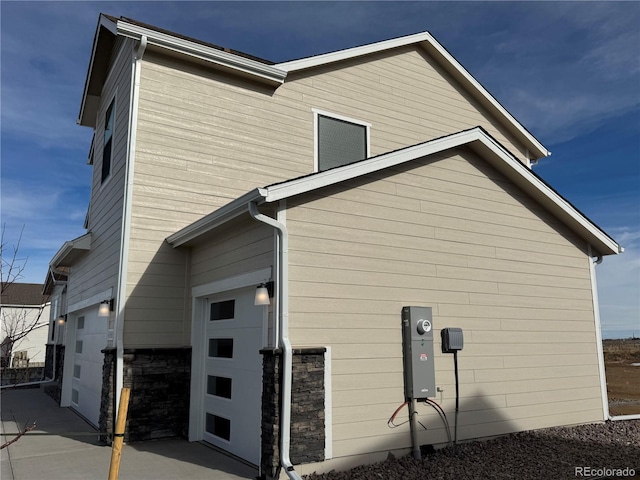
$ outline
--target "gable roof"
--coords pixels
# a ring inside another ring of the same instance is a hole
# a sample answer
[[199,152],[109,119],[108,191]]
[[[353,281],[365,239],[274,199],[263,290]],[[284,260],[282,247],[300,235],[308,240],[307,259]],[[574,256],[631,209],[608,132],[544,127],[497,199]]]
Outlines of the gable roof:
[[463,146],[469,147],[560,220],[602,255],[618,254],[623,250],[616,242],[531,170],[523,164],[480,126],[470,129],[328,170],[281,182],[253,190],[168,237],[166,241],[175,247],[181,246],[214,229],[232,219],[247,212],[249,203],[261,204],[274,202],[292,197],[418,159]]
[[124,17],[117,18],[101,13],[98,22],[78,120],[79,124],[94,127],[102,84],[106,78],[109,59],[117,35],[138,40],[146,38],[147,45],[163,49],[173,54],[185,55],[195,60],[203,61],[236,74],[251,77],[275,86],[285,83],[288,73],[306,70],[401,47],[415,45],[422,48],[475,98],[485,108],[490,112],[528,149],[532,159],[549,156],[550,152],[491,95],[434,37],[428,31],[337,51],[276,64],[267,60],[179,34]]
[[535,159],[548,156],[552,154],[521,124],[437,41],[429,32],[423,32],[356,47],[290,61],[277,64],[274,66],[289,73],[305,70],[367,55],[410,45],[417,45],[421,47],[468,91],[490,112],[500,120],[512,134],[521,139],[530,153]]
[[42,306],[48,302],[48,295],[43,295],[43,284],[25,283],[14,283],[7,286],[5,291],[2,294],[1,304],[4,306]]

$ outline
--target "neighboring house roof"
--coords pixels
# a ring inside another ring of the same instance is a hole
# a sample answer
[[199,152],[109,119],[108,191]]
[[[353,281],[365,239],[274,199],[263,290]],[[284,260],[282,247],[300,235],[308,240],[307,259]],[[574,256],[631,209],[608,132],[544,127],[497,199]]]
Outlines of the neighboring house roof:
[[276,64],[238,51],[228,49],[165,30],[124,17],[118,18],[101,14],[98,23],[78,121],[79,124],[95,127],[96,116],[103,82],[106,78],[108,64],[116,35],[140,40],[145,36],[147,44],[164,49],[170,53],[186,55],[195,60],[205,61],[240,75],[247,75],[276,86],[285,82],[288,73],[306,70],[409,45],[418,45],[426,51],[485,108],[489,111],[514,135],[518,138],[529,151],[530,156],[535,159],[550,155],[549,151],[492,96],[430,33],[424,32],[337,51]]
[[623,250],[616,242],[531,170],[524,165],[481,127],[470,129],[328,170],[255,189],[177,232],[166,239],[174,248],[183,245],[212,230],[247,211],[247,205],[251,202],[259,204],[274,202],[295,196],[421,158],[452,149],[466,146],[471,148],[495,168],[549,211],[594,248],[602,255],[618,254]]
[[5,287],[3,283],[3,290],[1,301],[2,306],[42,306],[48,302],[48,295],[43,295],[43,284],[27,283],[13,283]]

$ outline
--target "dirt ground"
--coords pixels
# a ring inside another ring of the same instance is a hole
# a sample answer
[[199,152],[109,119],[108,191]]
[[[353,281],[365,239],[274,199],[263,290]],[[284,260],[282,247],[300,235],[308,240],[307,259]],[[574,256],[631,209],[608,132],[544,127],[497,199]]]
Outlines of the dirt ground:
[[640,366],[633,366],[634,363],[640,363],[640,339],[626,339],[622,340],[604,340],[603,345],[610,414],[614,416],[619,415],[640,414]]

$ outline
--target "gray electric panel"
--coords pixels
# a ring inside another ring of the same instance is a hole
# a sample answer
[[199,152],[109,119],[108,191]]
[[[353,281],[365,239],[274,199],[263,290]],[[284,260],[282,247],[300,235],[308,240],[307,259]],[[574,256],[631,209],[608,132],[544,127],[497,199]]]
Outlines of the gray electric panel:
[[403,354],[405,389],[405,399],[422,399],[436,396],[434,358],[432,312],[431,307],[421,307],[410,306],[402,308]]

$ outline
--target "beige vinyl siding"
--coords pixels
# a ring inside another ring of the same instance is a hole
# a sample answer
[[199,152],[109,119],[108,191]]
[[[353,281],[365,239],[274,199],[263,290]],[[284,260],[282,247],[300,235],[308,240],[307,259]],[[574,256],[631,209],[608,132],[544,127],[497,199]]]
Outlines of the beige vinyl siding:
[[[333,455],[337,458],[411,446],[408,426],[389,430],[386,421],[404,400],[400,312],[404,305],[432,306],[435,330],[436,384],[444,390],[436,400],[453,416],[455,393],[452,355],[440,353],[440,328],[462,327],[466,344],[459,356],[461,406],[459,438],[463,439],[554,425],[603,420],[587,246],[506,179],[469,150],[463,149],[425,160],[288,200],[287,223],[290,234],[290,335],[293,346],[332,346]],[[420,419],[430,430],[420,433],[420,444],[446,442],[446,433],[433,409],[420,406]],[[406,419],[406,410],[397,421]]]
[[[131,81],[131,41],[119,40],[111,60],[111,69],[103,88],[100,109],[97,115],[97,125],[95,130],[93,168],[88,230],[92,235],[91,250],[71,267],[71,273],[68,288],[68,306],[111,288],[116,296],[118,269],[120,254],[124,183],[126,164]],[[115,97],[115,128],[113,136],[111,170],[110,176],[102,184],[101,179],[105,112]]]
[[[314,153],[313,108],[319,108],[372,123],[370,152],[374,155],[479,125],[483,126],[515,153],[521,149],[494,120],[488,118],[466,94],[419,49],[412,47],[348,62],[330,68],[313,70],[312,75],[291,75],[285,84],[275,89],[163,56],[149,49],[142,62],[138,119],[131,233],[131,256],[128,279],[128,308],[138,308],[136,283],[161,281],[143,274],[144,263],[161,255],[161,263],[173,272],[157,295],[175,300],[172,314],[176,334],[187,317],[178,299],[188,287],[176,271],[184,255],[176,252],[173,259],[163,240],[169,235],[252,189],[312,172]],[[132,337],[128,334],[135,326],[127,322],[125,329],[125,344],[132,346],[156,345],[154,336]],[[156,311],[150,310],[146,321],[141,307],[130,320],[155,322]],[[189,340],[176,335],[168,345],[180,345]],[[145,301],[152,299],[145,293]]]
[[191,257],[191,281],[193,286],[206,284],[249,272],[272,266],[274,258],[274,233],[272,228],[254,220],[247,215],[231,222],[214,237],[193,247]]
[[420,48],[409,46],[347,61],[331,66],[290,75],[282,88],[294,90],[303,103],[313,107],[371,123],[371,156],[376,155],[480,125],[522,161],[525,157],[525,148],[490,115]]
[[[142,62],[131,233],[131,250],[128,282],[129,308],[125,329],[125,342],[130,346],[172,346],[189,344],[189,304],[185,305],[191,286],[253,268],[254,257],[234,265],[241,252],[231,252],[223,258],[206,257],[208,250],[194,250],[193,278],[185,277],[185,251],[170,249],[165,241],[166,237],[255,187],[306,173],[296,160],[302,150],[295,144],[286,142],[286,134],[277,130],[294,131],[297,120],[290,120],[286,128],[266,120],[287,116],[272,105],[264,88],[162,58],[149,51]],[[161,313],[167,333],[152,334],[157,312],[146,307],[155,297],[172,306]],[[272,253],[262,255],[269,266],[272,262]],[[227,248],[214,242],[210,248]],[[247,245],[248,249],[263,247],[257,245]],[[269,231],[269,250],[273,233]],[[254,115],[260,107],[262,115]],[[310,130],[308,142],[313,142]],[[144,331],[150,334],[133,334]],[[161,281],[161,288],[154,288]]]

